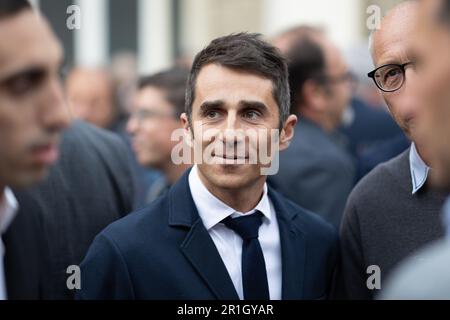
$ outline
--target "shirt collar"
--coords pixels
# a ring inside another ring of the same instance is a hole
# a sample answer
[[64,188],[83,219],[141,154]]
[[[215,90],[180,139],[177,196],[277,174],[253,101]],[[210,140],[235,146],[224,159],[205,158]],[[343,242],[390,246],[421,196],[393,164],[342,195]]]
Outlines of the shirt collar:
[[5,188],[2,200],[0,200],[0,234],[3,234],[5,232],[12,222],[17,213],[19,206],[17,200],[9,187]]
[[270,221],[272,217],[268,195],[268,188],[266,183],[264,186],[264,192],[260,201],[254,209],[246,213],[238,212],[224,203],[216,197],[205,187],[198,174],[198,170],[197,166],[194,166],[189,174],[189,184],[192,196],[200,217],[201,218],[206,229],[209,230],[221,222],[221,221],[229,216],[241,216],[250,214],[258,210]]
[[422,188],[426,181],[429,173],[430,169],[421,158],[417,151],[416,147],[414,143],[412,143],[410,150],[409,156],[410,168],[412,180],[412,194],[416,193]]

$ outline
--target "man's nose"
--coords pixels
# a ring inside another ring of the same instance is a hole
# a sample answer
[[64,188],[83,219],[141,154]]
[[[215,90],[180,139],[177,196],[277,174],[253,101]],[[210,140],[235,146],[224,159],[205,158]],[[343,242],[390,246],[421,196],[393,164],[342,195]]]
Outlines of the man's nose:
[[67,103],[64,98],[62,87],[59,79],[51,80],[45,93],[44,92],[45,96],[42,101],[41,118],[43,125],[50,131],[60,131],[67,127],[70,123],[70,117]]
[[128,121],[127,123],[126,130],[128,134],[133,135],[134,135],[139,125],[139,121],[135,116],[131,116]]
[[419,101],[418,97],[419,87],[419,80],[420,80],[418,75],[413,68],[408,68],[405,73],[405,80],[402,100],[403,102],[403,110],[405,114],[411,115],[415,114],[418,110],[418,105]]

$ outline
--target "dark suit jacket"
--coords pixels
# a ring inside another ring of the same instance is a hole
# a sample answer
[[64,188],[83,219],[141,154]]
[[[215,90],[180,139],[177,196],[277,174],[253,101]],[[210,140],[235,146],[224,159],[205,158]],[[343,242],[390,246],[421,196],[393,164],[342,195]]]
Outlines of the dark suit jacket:
[[395,137],[403,133],[390,114],[380,108],[371,107],[360,99],[354,98],[351,103],[351,107],[354,117],[351,123],[340,128],[340,131],[347,137],[349,150],[354,158],[359,158],[365,150],[374,146],[381,142],[390,140]]
[[[39,299],[43,294],[43,290],[45,270],[49,259],[46,239],[45,241],[42,225],[42,212],[35,201],[32,206],[37,209],[27,212],[19,211],[7,231],[2,237],[5,247],[4,268],[5,266],[6,283],[8,299],[28,299],[26,300]],[[24,200],[21,194],[15,194],[19,203]],[[27,199],[31,204],[34,199]]]
[[61,147],[61,158],[51,169],[48,178],[42,183],[27,191],[14,191],[20,206],[18,215],[6,234],[6,276],[8,295],[10,299],[73,299],[73,292],[67,289],[66,282],[68,275],[66,271],[68,266],[80,264],[95,236],[110,223],[122,217],[132,210],[134,183],[126,147],[119,137],[80,121],[76,121],[64,134]]
[[362,153],[358,161],[357,179],[358,181],[371,171],[378,165],[389,160],[394,158],[403,152],[410,147],[411,143],[405,135],[403,133],[391,139],[385,141],[368,149]]
[[354,186],[355,172],[355,166],[349,154],[333,140],[333,137],[311,122],[303,119],[296,125],[294,138],[289,148],[280,154],[280,166],[278,174],[269,178],[275,189],[299,205],[321,216],[338,229],[348,196]]
[[[198,213],[192,198],[188,182],[188,172],[170,190],[168,194],[160,198],[147,207],[128,216],[112,224],[97,236],[81,266],[82,272],[81,290],[77,292],[77,299],[182,299],[192,300],[224,299],[228,300],[239,299],[224,264]],[[316,216],[302,209],[270,189],[269,196],[274,205],[279,223],[282,257],[282,298],[287,299],[318,299],[327,297],[338,254],[336,234],[331,227]]]

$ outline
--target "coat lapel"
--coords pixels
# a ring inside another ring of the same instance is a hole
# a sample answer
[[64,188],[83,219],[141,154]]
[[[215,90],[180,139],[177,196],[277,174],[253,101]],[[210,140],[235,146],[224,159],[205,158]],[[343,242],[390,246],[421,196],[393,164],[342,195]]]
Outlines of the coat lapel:
[[238,300],[239,298],[227,270],[213,241],[209,235],[200,218],[192,198],[188,182],[189,170],[169,192],[169,224],[173,227],[180,227],[189,228],[188,233],[180,248],[187,259],[200,275],[217,299],[224,300]]
[[275,191],[269,189],[269,196],[274,206],[278,220],[280,236],[282,261],[282,300],[292,300],[303,299],[304,295],[304,279],[306,256],[306,244],[303,232],[296,220],[298,213],[289,212],[283,202],[286,201],[279,196]]

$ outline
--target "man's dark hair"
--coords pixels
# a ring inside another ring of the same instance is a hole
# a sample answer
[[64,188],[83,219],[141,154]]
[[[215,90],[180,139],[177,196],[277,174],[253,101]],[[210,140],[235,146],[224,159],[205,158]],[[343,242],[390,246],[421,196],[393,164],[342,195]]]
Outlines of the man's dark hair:
[[186,93],[186,112],[190,121],[192,114],[192,106],[195,96],[196,81],[201,69],[208,64],[217,64],[231,69],[243,71],[259,75],[271,80],[273,84],[273,96],[279,107],[280,123],[280,128],[282,128],[289,115],[290,97],[287,66],[286,61],[278,50],[273,46],[262,40],[260,34],[248,33],[238,33],[218,38],[214,40],[204,49],[196,55],[190,73]]
[[23,10],[26,9],[31,9],[31,7],[30,3],[26,0],[0,0],[0,19],[11,17],[17,14]]
[[144,89],[147,87],[152,87],[156,88],[165,92],[166,98],[169,103],[174,107],[175,117],[179,117],[184,111],[185,105],[185,101],[186,83],[188,78],[189,72],[187,69],[176,67],[156,74],[140,78],[138,85],[139,90]]
[[289,76],[289,80],[291,91],[291,113],[298,113],[298,108],[304,101],[302,90],[305,83],[309,80],[312,80],[324,86],[325,82],[326,59],[323,50],[318,41],[313,39],[310,35],[304,34],[301,37],[297,38],[287,53]]
[[440,10],[440,14],[439,14],[442,21],[449,25],[450,25],[450,0],[442,0],[442,5]]

